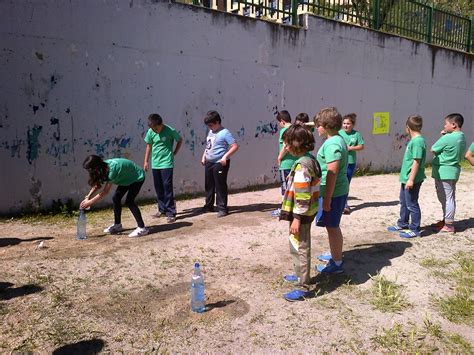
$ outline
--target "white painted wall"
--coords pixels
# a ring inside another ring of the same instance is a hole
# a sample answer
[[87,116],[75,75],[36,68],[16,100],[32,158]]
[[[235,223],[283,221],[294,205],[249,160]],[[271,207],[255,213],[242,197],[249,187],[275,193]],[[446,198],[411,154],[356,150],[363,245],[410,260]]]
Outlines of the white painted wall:
[[[60,1],[38,0],[0,1],[0,129],[1,194],[0,213],[9,213],[30,207],[48,207],[53,199],[65,200],[70,197],[77,201],[88,191],[86,173],[81,166],[86,154],[99,153],[106,157],[125,156],[142,165],[147,115],[152,112],[159,112],[166,121],[181,132],[185,143],[176,161],[175,176],[175,193],[201,191],[203,187],[203,170],[199,163],[206,131],[201,119],[208,110],[215,109],[222,114],[223,124],[235,134],[241,148],[232,161],[229,179],[232,188],[277,181],[277,135],[274,111],[285,108],[294,116],[299,112],[307,112],[312,117],[322,106],[335,105],[342,113],[357,112],[359,119],[357,127],[366,139],[366,150],[359,154],[359,164],[377,169],[391,170],[399,167],[405,142],[401,136],[407,115],[419,112],[425,119],[424,133],[430,145],[437,139],[445,114],[457,111],[463,113],[467,121],[464,128],[469,141],[474,140],[472,115],[474,103],[473,57],[352,26],[314,17],[308,18],[308,30],[281,26],[252,19],[159,0],[82,0]],[[375,136],[371,134],[372,114],[377,111],[390,111],[392,123],[389,135]],[[149,173],[141,197],[153,197],[152,178]]]

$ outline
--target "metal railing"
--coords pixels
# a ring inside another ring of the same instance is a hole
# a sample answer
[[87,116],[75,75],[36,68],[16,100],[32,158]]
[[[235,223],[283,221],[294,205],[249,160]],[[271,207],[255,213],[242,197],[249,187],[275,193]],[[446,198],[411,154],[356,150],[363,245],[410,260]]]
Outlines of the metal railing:
[[365,27],[410,38],[421,41],[468,52],[472,50],[472,19],[438,9],[420,2],[408,0],[175,0],[190,3],[246,16],[299,26],[298,15],[305,13],[310,13],[335,20],[356,24]]

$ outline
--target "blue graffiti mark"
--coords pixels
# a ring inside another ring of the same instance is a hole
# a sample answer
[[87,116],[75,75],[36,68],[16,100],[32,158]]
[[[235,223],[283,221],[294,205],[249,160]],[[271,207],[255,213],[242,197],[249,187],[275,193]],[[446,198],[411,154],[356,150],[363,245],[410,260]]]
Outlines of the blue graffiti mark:
[[14,139],[12,144],[9,146],[12,159],[16,155],[19,159],[20,157],[20,150],[21,146],[25,143],[23,141],[18,139]]
[[278,131],[278,126],[276,122],[263,123],[261,120],[261,124],[256,127],[255,138],[256,136],[256,138],[260,136],[262,137],[271,136],[275,135]]
[[237,136],[242,139],[244,138],[245,134],[245,129],[243,125],[238,132],[237,130]]
[[59,141],[60,139],[60,130],[59,119],[55,118],[56,117],[51,117],[50,121],[50,125],[55,125],[57,126],[56,131],[57,132],[53,132],[53,136],[56,141]]
[[30,165],[34,160],[38,158],[39,154],[39,150],[40,146],[39,141],[39,136],[42,130],[42,126],[34,125],[31,131],[28,125],[27,136],[27,159]]
[[130,147],[131,141],[132,143],[132,138],[123,136],[106,139],[101,142],[96,142],[91,139],[86,140],[83,144],[89,146],[95,150],[95,154],[100,155],[98,156],[104,157],[112,155],[112,156],[117,157],[125,156],[128,154],[123,152],[124,148]]

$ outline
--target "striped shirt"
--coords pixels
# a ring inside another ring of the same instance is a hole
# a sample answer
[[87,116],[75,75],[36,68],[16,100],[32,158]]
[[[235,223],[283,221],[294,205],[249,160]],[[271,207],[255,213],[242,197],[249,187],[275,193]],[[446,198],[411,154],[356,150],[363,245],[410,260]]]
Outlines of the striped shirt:
[[321,170],[318,163],[313,157],[304,156],[296,160],[287,179],[287,184],[288,188],[285,192],[281,208],[280,220],[284,220],[291,221],[296,218],[300,220],[303,224],[311,223],[318,210],[319,186],[320,186]]

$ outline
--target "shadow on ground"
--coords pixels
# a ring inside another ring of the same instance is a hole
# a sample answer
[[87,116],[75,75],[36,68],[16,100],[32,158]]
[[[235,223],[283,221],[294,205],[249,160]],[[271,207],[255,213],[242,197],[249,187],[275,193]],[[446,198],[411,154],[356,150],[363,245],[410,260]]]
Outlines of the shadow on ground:
[[316,284],[316,292],[323,294],[330,293],[342,285],[348,283],[354,285],[364,284],[370,277],[376,275],[384,267],[391,265],[391,260],[404,254],[405,250],[413,245],[412,243],[404,241],[398,241],[394,242],[390,242],[370,244],[362,244],[356,245],[350,250],[343,252],[345,274],[331,275],[319,274],[312,279],[312,283]]
[[95,338],[90,340],[85,340],[70,344],[65,345],[60,347],[53,351],[52,355],[59,355],[82,354],[86,355],[93,354],[98,354],[103,348],[105,344],[103,340]]
[[1,238],[0,241],[0,247],[10,246],[19,244],[25,242],[37,241],[55,239],[52,237],[37,237],[25,239],[18,238],[12,237],[9,237],[5,238]]
[[357,205],[351,206],[351,212],[352,212],[366,208],[375,207],[382,207],[395,206],[399,204],[399,203],[398,199],[397,201],[376,202],[368,202]]
[[[229,206],[229,214],[243,213],[256,212],[270,212],[280,207],[282,204],[274,203],[259,203],[257,204],[251,204],[239,206]],[[208,212],[202,213],[202,207],[197,207],[199,208],[186,209],[177,215],[176,220],[179,220],[194,217],[203,214],[209,214],[214,212]],[[215,208],[215,212],[217,212],[217,208]]]
[[19,297],[39,292],[43,290],[43,288],[37,285],[33,284],[29,284],[17,287],[11,287],[15,284],[8,282],[0,282],[0,300],[8,300]]
[[[471,218],[463,220],[455,221],[454,223],[455,231],[459,233],[463,232],[470,229],[474,229],[474,218],[471,217]],[[422,228],[421,236],[424,237],[430,236],[434,234],[438,234],[439,232],[436,228],[429,226],[426,226]]]

